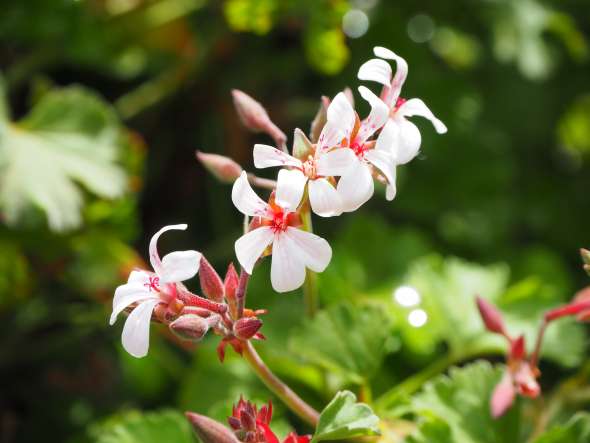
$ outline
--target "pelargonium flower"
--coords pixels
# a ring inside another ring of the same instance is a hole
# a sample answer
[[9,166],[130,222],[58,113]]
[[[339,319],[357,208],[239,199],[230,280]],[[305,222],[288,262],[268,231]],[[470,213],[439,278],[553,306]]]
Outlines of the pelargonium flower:
[[303,159],[297,158],[271,146],[259,144],[255,145],[253,153],[255,166],[259,168],[276,167],[291,167],[293,171],[291,175],[294,184],[302,194],[307,183],[310,205],[315,214],[325,217],[333,216],[342,214],[342,203],[341,198],[329,177],[344,175],[355,159],[353,153],[347,149],[330,149],[340,143],[354,123],[354,113],[344,93],[339,93],[330,104],[327,111],[327,122],[320,135],[316,146],[310,148]]
[[[358,79],[374,81],[384,85],[380,97],[389,109],[389,118],[377,139],[377,146],[385,149],[394,152],[398,164],[404,164],[412,160],[418,153],[421,143],[421,135],[419,129],[406,117],[421,116],[431,121],[438,134],[447,133],[447,127],[433,114],[422,100],[417,98],[405,99],[400,97],[400,93],[408,73],[408,66],[406,61],[389,49],[381,47],[374,47],[374,53],[379,59],[372,59],[364,63],[358,71]],[[398,66],[393,78],[391,66],[386,60],[394,60]]]
[[348,169],[341,177],[337,186],[337,190],[343,200],[343,211],[348,212],[354,211],[371,198],[374,191],[373,177],[374,167],[384,177],[387,184],[387,199],[391,200],[395,197],[396,161],[395,156],[390,149],[384,149],[381,145],[376,146],[374,141],[367,140],[387,122],[389,110],[382,100],[365,87],[361,86],[358,93],[372,106],[368,117],[361,121],[355,113],[349,101],[342,102],[343,109],[340,114],[347,116],[348,127],[341,146],[346,147],[355,154]]
[[303,189],[300,184],[301,178],[297,171],[281,170],[278,175],[276,190],[269,203],[264,202],[251,188],[244,171],[234,184],[232,191],[232,200],[237,209],[244,214],[255,218],[253,222],[254,228],[235,242],[235,250],[238,260],[246,272],[251,273],[256,262],[268,247],[272,245],[271,281],[274,290],[281,292],[291,291],[301,286],[305,279],[306,267],[316,272],[322,272],[327,266],[333,253],[327,241],[316,235],[297,228],[300,223],[297,209],[302,199]]
[[149,258],[154,272],[143,270],[135,270],[130,273],[127,283],[118,287],[115,292],[113,302],[113,308],[109,323],[113,325],[121,312],[130,306],[135,305],[126,320],[122,333],[122,343],[125,350],[135,357],[143,357],[147,354],[149,346],[149,327],[154,310],[158,307],[164,315],[168,311],[175,312],[178,289],[178,284],[196,275],[199,269],[201,253],[191,250],[171,252],[160,259],[157,247],[157,242],[162,233],[171,230],[187,230],[186,224],[164,226],[151,239],[149,246]]

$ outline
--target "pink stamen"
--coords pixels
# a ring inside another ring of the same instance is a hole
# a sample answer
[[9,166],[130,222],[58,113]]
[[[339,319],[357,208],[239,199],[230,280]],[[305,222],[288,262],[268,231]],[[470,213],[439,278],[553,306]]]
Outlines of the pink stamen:
[[151,292],[152,289],[157,292],[161,291],[160,290],[159,285],[159,277],[155,276],[156,277],[149,277],[149,282],[144,284],[144,286],[148,288]]

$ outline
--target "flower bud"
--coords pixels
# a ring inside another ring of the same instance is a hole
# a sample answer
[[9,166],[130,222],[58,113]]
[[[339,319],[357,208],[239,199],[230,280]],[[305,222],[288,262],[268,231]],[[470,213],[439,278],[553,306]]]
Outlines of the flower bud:
[[234,104],[240,119],[246,128],[254,132],[264,132],[271,136],[280,147],[286,142],[287,138],[285,134],[272,122],[268,114],[262,105],[251,97],[240,90],[234,89],[232,93]]
[[261,320],[255,317],[243,317],[236,321],[233,326],[233,331],[235,336],[241,339],[246,340],[251,339],[259,331],[263,324]]
[[196,157],[201,163],[215,178],[224,183],[233,183],[240,175],[242,171],[242,167],[232,159],[228,157],[216,154],[205,153],[196,150]]
[[209,320],[193,314],[187,314],[179,317],[170,324],[169,327],[174,334],[183,339],[194,341],[200,341],[205,336],[209,329],[210,325]]
[[239,440],[235,436],[233,432],[220,423],[212,419],[205,416],[190,412],[186,412],[185,414],[187,418],[192,425],[195,432],[199,438],[204,443],[239,443]]
[[224,287],[225,297],[226,301],[229,306],[230,313],[233,318],[237,318],[237,309],[236,292],[239,285],[239,277],[233,264],[234,263],[230,263],[227,270],[224,281]]
[[581,256],[584,264],[583,267],[587,274],[590,275],[590,250],[584,249],[586,248],[581,248],[580,251]]
[[516,392],[514,387],[512,378],[510,374],[506,372],[502,379],[494,389],[490,402],[491,413],[493,418],[498,418],[504,414],[512,405],[514,402]]
[[218,303],[222,303],[224,298],[224,285],[219,275],[203,255],[200,264],[199,273],[200,283],[203,294],[208,298]]
[[501,313],[490,303],[486,300],[478,296],[476,299],[478,309],[481,317],[487,329],[491,332],[506,335],[505,329]]
[[520,360],[524,359],[526,352],[524,335],[520,335],[519,337],[510,344],[510,360]]

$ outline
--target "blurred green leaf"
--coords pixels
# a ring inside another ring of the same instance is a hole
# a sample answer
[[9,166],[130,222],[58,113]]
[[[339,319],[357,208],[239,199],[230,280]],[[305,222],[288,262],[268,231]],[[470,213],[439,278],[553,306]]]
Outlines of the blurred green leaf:
[[489,363],[480,361],[461,368],[451,368],[448,375],[441,375],[425,386],[423,390],[412,398],[410,408],[418,417],[418,429],[407,441],[411,443],[449,442],[456,443],[513,443],[521,440],[519,424],[519,405],[512,408],[500,419],[492,418],[489,405],[492,392],[502,375],[503,367],[492,367]]
[[369,406],[363,403],[357,403],[355,395],[348,391],[342,391],[337,393],[333,400],[329,403],[321,413],[317,427],[312,440],[312,443],[321,441],[346,439],[355,437],[379,435],[379,419],[373,412]]
[[[466,357],[494,351],[504,353],[506,344],[502,337],[488,333],[484,328],[475,305],[475,296],[480,295],[498,306],[504,314],[508,329],[513,336],[524,333],[530,348],[533,344],[543,313],[563,301],[563,295],[551,283],[547,284],[538,277],[524,279],[509,287],[509,274],[507,266],[501,264],[482,266],[454,258],[443,259],[437,256],[430,256],[417,261],[411,268],[403,282],[419,294],[420,302],[407,308],[398,302],[391,305],[391,309],[407,346],[415,352],[424,353],[432,352],[441,341],[447,343],[452,355]],[[584,335],[582,327],[567,319],[551,324],[545,337],[542,355],[564,366],[573,366],[579,363],[583,357],[584,346]],[[414,327],[409,320],[411,312],[421,309],[428,315],[424,326]]]
[[386,352],[385,343],[391,332],[391,323],[381,309],[373,306],[355,306],[348,303],[344,303],[329,308],[318,313],[314,319],[306,322],[303,326],[291,339],[289,349],[296,355],[300,356],[306,361],[319,366],[331,372],[336,373],[355,383],[364,383],[378,370]]
[[120,152],[120,129],[114,112],[97,96],[79,87],[71,87],[45,94],[26,118],[16,124],[3,120],[0,125],[0,205],[9,224],[14,225],[22,219],[26,210],[33,206],[40,208],[46,213],[50,228],[58,232],[79,227],[82,223],[80,211],[83,205],[83,193],[78,183],[96,195],[106,198],[115,198],[121,196],[127,188],[125,173],[117,163]]
[[590,95],[585,95],[580,97],[571,105],[560,119],[557,128],[557,133],[559,140],[572,154],[579,155],[587,155],[590,151]]
[[27,295],[33,282],[31,279],[29,264],[22,252],[18,247],[8,239],[0,237],[0,251],[3,251],[0,255],[0,311]]
[[346,44],[345,37],[340,28],[328,29],[321,27],[314,27],[310,27],[305,36],[305,45],[306,55],[311,65],[319,71],[325,74],[334,75],[341,71],[350,58],[349,50]]
[[93,441],[97,443],[161,443],[165,442],[176,443],[194,443],[195,441],[189,424],[185,417],[180,412],[163,410],[158,412],[149,413],[133,412],[126,413],[121,417],[115,417],[102,426],[98,426],[91,430],[91,433],[94,437]]
[[580,412],[573,417],[565,424],[556,426],[551,429],[533,442],[535,443],[587,443],[590,439],[590,414],[586,412]]
[[263,35],[269,32],[273,24],[273,14],[277,8],[277,4],[276,0],[227,0],[223,6],[226,19],[233,30],[238,31],[246,31],[258,34]]

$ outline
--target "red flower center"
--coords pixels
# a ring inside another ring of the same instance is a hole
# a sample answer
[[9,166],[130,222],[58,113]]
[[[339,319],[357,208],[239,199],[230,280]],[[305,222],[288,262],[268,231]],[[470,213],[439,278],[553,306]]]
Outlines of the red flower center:
[[287,215],[282,210],[278,210],[273,212],[273,218],[270,225],[271,228],[274,233],[281,232],[285,231],[288,226],[288,219]]
[[368,149],[366,144],[364,143],[359,143],[355,141],[350,145],[350,147],[357,156],[361,158],[365,155],[364,154]]
[[396,102],[394,108],[393,112],[395,112],[408,100],[400,97],[399,97]]

